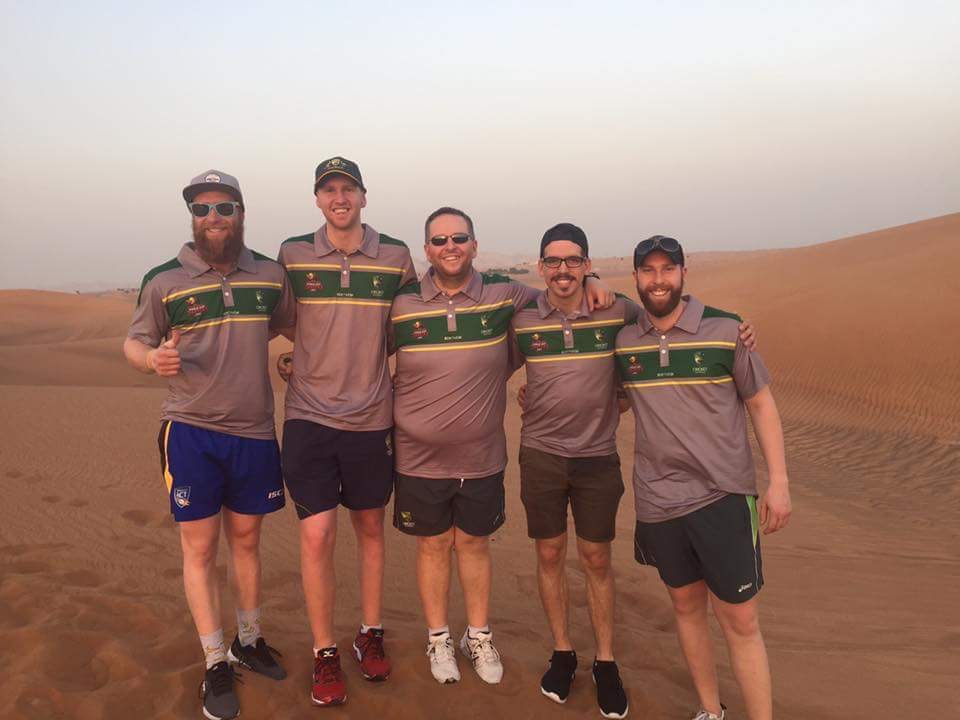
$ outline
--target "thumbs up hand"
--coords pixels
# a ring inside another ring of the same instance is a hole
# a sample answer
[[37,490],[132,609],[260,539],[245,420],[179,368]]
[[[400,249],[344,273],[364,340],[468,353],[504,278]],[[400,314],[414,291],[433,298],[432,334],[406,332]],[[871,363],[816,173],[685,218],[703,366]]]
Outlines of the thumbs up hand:
[[158,347],[150,351],[147,356],[147,366],[151,368],[159,375],[163,377],[170,377],[180,373],[180,354],[177,349],[181,336],[181,331],[173,329],[169,338]]

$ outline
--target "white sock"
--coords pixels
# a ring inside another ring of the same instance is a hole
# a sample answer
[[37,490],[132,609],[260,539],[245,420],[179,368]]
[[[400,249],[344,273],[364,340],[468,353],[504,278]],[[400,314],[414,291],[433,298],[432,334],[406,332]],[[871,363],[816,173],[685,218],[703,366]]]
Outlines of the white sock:
[[438,628],[428,628],[428,639],[431,639],[439,635],[445,634],[449,635],[449,628],[448,624]]
[[489,624],[482,627],[475,627],[471,625],[468,625],[468,636],[472,638],[476,638],[477,634],[481,632],[490,632]]
[[199,636],[205,657],[206,668],[209,669],[216,664],[227,660],[227,654],[224,642],[224,637],[222,628],[212,633]]
[[261,631],[260,616],[260,608],[255,608],[250,610],[245,610],[237,609],[236,613],[237,617],[238,633],[240,644],[244,646],[253,646],[262,635]]
[[374,625],[368,625],[361,623],[360,628],[360,633],[365,634],[371,629],[382,630],[383,628],[382,622]]

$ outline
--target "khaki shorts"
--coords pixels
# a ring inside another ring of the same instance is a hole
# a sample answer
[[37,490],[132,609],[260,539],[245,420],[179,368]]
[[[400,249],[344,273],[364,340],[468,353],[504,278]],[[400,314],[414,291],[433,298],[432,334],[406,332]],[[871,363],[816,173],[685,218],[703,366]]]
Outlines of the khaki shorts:
[[570,458],[521,446],[519,457],[521,480],[521,498],[526,511],[529,538],[546,539],[565,534],[567,529],[567,504],[571,505],[577,537],[593,542],[611,542],[615,536],[616,515],[624,490],[618,453],[602,456]]

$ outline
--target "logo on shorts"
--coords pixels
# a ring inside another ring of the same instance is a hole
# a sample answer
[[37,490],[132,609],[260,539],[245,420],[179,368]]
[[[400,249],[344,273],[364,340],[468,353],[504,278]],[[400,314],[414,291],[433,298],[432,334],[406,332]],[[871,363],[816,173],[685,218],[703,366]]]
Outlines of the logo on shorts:
[[323,290],[324,286],[320,279],[312,272],[308,272],[306,275],[305,287],[308,292],[317,292]]
[[278,498],[282,498],[284,492],[282,488],[268,492],[267,497],[268,500],[273,500]]
[[389,432],[383,440],[383,444],[387,446],[387,457],[393,457],[393,436],[391,436]]
[[401,525],[405,528],[409,529],[413,529],[415,527],[415,523],[412,517],[412,513],[408,511],[401,511],[400,514]]
[[384,295],[383,284],[383,275],[373,275],[371,279],[371,295],[375,296],[380,297]]
[[208,309],[206,305],[198,302],[194,295],[187,298],[187,309],[188,315],[195,318],[201,316]]
[[412,334],[415,339],[420,340],[428,336],[428,329],[418,320],[414,322]]
[[191,486],[174,487],[174,501],[177,506],[182,509],[190,506],[190,501],[189,499],[191,490]]
[[548,343],[541,337],[539,333],[534,333],[531,339],[531,349],[537,352],[541,352],[547,349]]
[[629,366],[628,367],[628,373],[631,375],[638,375],[642,373],[644,369],[642,364],[638,362],[638,356],[632,355],[628,357]]
[[753,582],[739,586],[738,591],[738,593],[741,593],[749,589],[753,586]]

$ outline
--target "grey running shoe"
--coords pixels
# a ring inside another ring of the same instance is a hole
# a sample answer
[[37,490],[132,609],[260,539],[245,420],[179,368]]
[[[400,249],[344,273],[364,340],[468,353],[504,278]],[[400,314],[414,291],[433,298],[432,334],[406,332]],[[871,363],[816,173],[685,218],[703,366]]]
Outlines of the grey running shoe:
[[461,678],[456,659],[454,644],[448,632],[429,636],[426,654],[430,661],[430,667],[433,677],[441,684],[457,683]]
[[563,704],[567,700],[577,667],[577,657],[574,651],[555,651],[552,655],[548,669],[541,679],[540,689],[543,695],[558,703]]
[[503,673],[503,666],[498,652],[493,644],[491,631],[479,631],[476,637],[470,637],[466,629],[460,641],[461,652],[470,659],[476,672],[483,681],[492,684],[497,684],[501,681]]
[[203,715],[210,720],[229,720],[237,717],[240,713],[239,701],[234,689],[234,680],[240,681],[238,676],[227,661],[221,661],[205,671],[205,677],[200,686],[200,697],[203,702]]
[[619,673],[616,661],[602,661],[594,660],[592,674],[597,690],[597,699],[601,714],[604,718],[617,719],[625,718],[628,713],[628,702]]
[[267,645],[263,637],[259,638],[253,646],[241,645],[238,635],[234,640],[228,652],[228,659],[231,663],[235,663],[249,670],[276,680],[283,680],[287,675],[285,669],[274,659],[273,655],[281,656],[277,650]]
[[721,704],[721,713],[718,715],[711,713],[703,709],[698,710],[697,714],[691,720],[725,720],[725,713],[726,707]]

